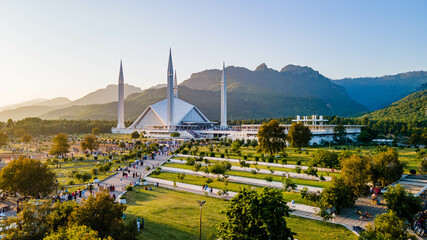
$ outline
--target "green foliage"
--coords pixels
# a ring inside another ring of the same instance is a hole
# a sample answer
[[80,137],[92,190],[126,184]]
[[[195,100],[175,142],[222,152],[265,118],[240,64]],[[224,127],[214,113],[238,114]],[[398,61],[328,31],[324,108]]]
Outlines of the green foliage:
[[312,136],[311,137],[311,132],[309,128],[305,126],[301,123],[297,123],[293,122],[288,132],[287,138],[291,146],[299,148],[308,146]]
[[0,146],[6,145],[7,144],[9,140],[7,134],[3,132],[0,132]]
[[258,132],[257,136],[259,141],[258,148],[258,152],[268,153],[271,155],[282,151],[286,146],[286,136],[284,131],[284,127],[280,125],[280,123],[276,120],[272,120],[267,123],[262,124]]
[[33,137],[31,137],[33,136],[29,134],[25,134],[21,137],[21,141],[28,144],[29,143],[31,142]]
[[311,167],[311,166],[306,169],[308,170],[304,170],[304,173],[310,175],[318,177],[316,176],[318,176],[317,172],[318,172],[317,168]]
[[1,170],[0,175],[0,189],[7,192],[18,193],[24,196],[31,196],[35,197],[40,194],[44,196],[52,192],[54,188],[55,173],[51,171],[47,164],[42,164],[39,160],[19,158],[12,161],[5,167]]
[[93,135],[86,135],[81,143],[81,146],[82,150],[93,150],[98,149],[99,145],[99,142],[97,137]]
[[91,135],[98,136],[100,133],[100,129],[98,127],[94,127],[96,128],[93,128],[91,132],[93,134]]
[[226,171],[230,170],[232,165],[227,161],[217,161],[217,162],[209,166],[209,172],[213,174],[225,174],[226,172]]
[[334,133],[335,133],[333,137],[336,144],[342,145],[347,143],[347,137],[346,128],[342,125],[344,124],[339,123],[338,125],[334,127]]
[[328,208],[335,207],[338,214],[342,208],[348,207],[352,207],[355,203],[357,197],[354,193],[354,191],[351,187],[346,184],[342,178],[337,178],[333,177],[333,179],[330,185],[323,189],[320,200],[319,204],[321,208]]
[[[94,240],[102,240],[99,237],[98,233],[90,228],[84,225],[74,225],[72,226],[67,228],[63,228],[59,231],[51,234],[43,239],[44,240],[79,240],[83,239]],[[112,240],[109,236],[108,238],[104,238],[104,240],[110,239]]]
[[297,186],[291,178],[286,178],[283,183],[284,189],[285,191],[289,191],[294,190],[298,187]]
[[403,173],[403,170],[406,164],[400,161],[399,160],[398,154],[396,150],[392,148],[388,148],[387,151],[383,151],[379,153],[373,157],[373,162],[371,166],[372,174],[371,178],[374,183],[379,182],[382,186],[386,186],[400,179]]
[[112,199],[109,193],[105,191],[101,191],[94,196],[90,194],[87,199],[83,200],[83,203],[71,213],[69,222],[79,225],[85,225],[98,232],[100,237],[105,237],[109,236],[116,240],[121,239],[135,239],[135,234],[134,229],[128,229],[122,218],[126,206],[122,204],[119,204]]
[[370,224],[368,225],[366,231],[361,232],[359,239],[362,240],[387,240],[391,239],[396,240],[407,240],[411,238],[411,235],[408,233],[406,225],[397,215],[394,211],[389,211],[380,215],[375,218],[373,226]]
[[169,135],[172,137],[180,137],[180,133],[176,132],[174,132]]
[[136,139],[140,138],[140,133],[139,135],[138,131],[135,131],[131,133],[131,137],[132,139]]
[[422,210],[421,199],[406,191],[402,185],[398,184],[395,187],[391,186],[384,195],[384,199],[386,200],[388,209],[394,211],[399,218],[404,219],[410,222],[412,222],[414,215],[418,212]]
[[265,240],[269,239],[273,240],[278,239],[293,239],[293,234],[286,224],[286,217],[289,217],[289,208],[283,198],[282,192],[276,189],[264,188],[260,194],[253,190],[243,189],[231,200],[229,205],[226,210],[226,219],[219,224],[218,233],[218,238],[227,239]]
[[355,154],[348,158],[343,160],[341,172],[340,173],[342,178],[346,185],[351,186],[353,190],[355,195],[358,196],[364,195],[367,191],[367,184],[371,176],[371,166],[372,162],[371,158],[367,157],[361,157]]
[[130,185],[127,185],[125,189],[127,191],[132,191],[133,189],[134,188]]
[[318,166],[330,168],[335,168],[339,167],[339,162],[337,153],[329,151],[322,149],[318,150],[316,150],[313,155],[313,159],[308,163],[313,166]]
[[427,90],[423,90],[409,95],[402,99],[392,104],[388,107],[371,113],[366,115],[365,116],[371,119],[378,120],[388,120],[411,121],[426,121],[425,111],[427,104]]
[[52,140],[53,144],[52,145],[49,153],[53,155],[64,155],[69,152],[70,144],[68,143],[68,139],[67,135],[63,133],[60,133],[55,136],[54,136]]
[[9,134],[13,134],[17,129],[23,129],[25,133],[30,134],[34,136],[39,135],[55,135],[59,133],[72,134],[86,133],[91,132],[93,128],[98,127],[101,133],[111,133],[111,128],[118,124],[116,121],[98,120],[42,120],[39,118],[26,118],[15,122],[11,120],[9,121],[4,130]]

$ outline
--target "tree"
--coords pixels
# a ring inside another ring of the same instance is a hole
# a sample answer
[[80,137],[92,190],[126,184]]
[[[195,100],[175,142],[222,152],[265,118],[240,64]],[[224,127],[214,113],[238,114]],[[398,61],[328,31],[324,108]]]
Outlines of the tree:
[[343,178],[338,178],[334,177],[330,185],[323,189],[320,199],[320,204],[321,208],[328,208],[335,207],[338,214],[342,208],[348,207],[352,207],[355,203],[357,197],[354,193],[354,190],[344,182]]
[[374,221],[374,226],[371,224],[368,225],[366,231],[361,232],[359,239],[362,240],[387,240],[391,239],[396,240],[407,240],[411,238],[410,234],[408,233],[406,225],[397,215],[394,211],[389,211],[376,217]]
[[135,131],[131,133],[131,138],[134,139],[138,139],[140,136],[140,134],[136,131]]
[[243,189],[231,200],[229,205],[226,210],[226,219],[219,224],[218,233],[218,238],[227,239],[233,239],[237,240],[241,239],[250,240],[260,240],[293,239],[294,234],[286,224],[286,217],[289,217],[289,208],[283,198],[283,194],[279,189],[264,188],[262,192],[258,193],[254,190]]
[[92,129],[92,135],[97,136],[100,134],[100,129],[97,127],[96,127]]
[[99,145],[99,143],[97,137],[93,135],[86,135],[81,143],[81,146],[82,150],[87,150],[85,149],[91,150],[98,149]]
[[297,123],[293,122],[288,132],[287,138],[291,146],[299,148],[308,146],[312,136],[311,137],[311,132],[309,128],[305,126],[301,123]]
[[46,163],[42,164],[39,160],[31,159],[20,158],[10,162],[7,166],[2,169],[0,173],[0,189],[7,192],[18,193],[25,196],[31,196],[35,197],[39,195],[46,195],[52,192],[54,188],[55,173],[52,172]]
[[[0,222],[0,227],[2,230],[2,239],[9,239],[13,240],[28,239],[28,240],[35,239],[41,239],[44,237],[45,233],[49,231],[50,227],[46,221],[51,210],[51,201],[45,200],[29,200],[21,204],[22,210],[16,217],[12,217]],[[17,227],[10,227],[15,226]]]
[[51,147],[50,154],[53,155],[64,155],[68,153],[69,152],[70,144],[68,143],[68,139],[67,135],[63,133],[58,133],[60,134],[55,135],[52,140],[53,143]]
[[32,135],[29,134],[25,134],[21,137],[21,141],[28,144],[28,143],[32,141]]
[[180,137],[180,133],[178,132],[173,132],[173,134],[172,132],[170,136],[173,137]]
[[98,232],[100,237],[104,237],[111,236],[112,238],[117,240],[122,239],[135,239],[136,232],[136,225],[133,221],[129,226],[125,224],[124,220],[122,219],[123,213],[126,208],[125,205],[115,202],[107,191],[100,191],[95,196],[91,195],[83,201],[82,205],[78,207],[75,211],[73,211],[70,217],[70,223],[80,225],[85,225]]
[[231,151],[233,152],[237,152],[239,150],[241,146],[239,141],[234,141],[231,145],[232,149]]
[[269,153],[271,155],[282,151],[286,146],[286,135],[284,131],[286,129],[276,120],[272,120],[267,123],[262,124],[257,134],[259,142],[258,149],[259,152]]
[[9,139],[8,138],[7,134],[3,132],[0,132],[0,146],[6,145],[7,144]]
[[334,127],[334,141],[338,144],[345,144],[347,140],[347,136],[346,129],[343,124],[342,125],[341,123]]
[[386,186],[396,181],[401,178],[405,164],[399,160],[398,154],[396,150],[392,148],[388,148],[384,151],[382,151],[373,157],[373,163],[371,169],[372,170],[371,177],[374,183],[380,182],[382,186]]
[[310,162],[311,165],[315,166],[319,166],[333,168],[337,168],[339,165],[338,155],[334,152],[329,151],[322,149],[320,149],[315,152],[311,161]]
[[283,183],[284,189],[285,191],[289,191],[294,190],[297,188],[297,184],[295,184],[295,182],[290,178],[286,178]]
[[357,136],[357,140],[361,143],[363,144],[367,144],[371,142],[377,135],[378,133],[375,131],[371,129],[366,127],[362,127],[361,129],[361,133]]
[[[73,225],[73,226],[66,228],[64,228],[60,229],[60,231],[52,233],[48,236],[43,239],[44,240],[79,240],[83,239],[88,240],[102,240],[99,237],[98,233],[90,228],[84,225]],[[102,239],[104,240],[113,240],[111,239],[113,238],[109,237],[107,238]]]
[[390,186],[388,190],[384,195],[384,199],[386,200],[388,209],[394,211],[399,218],[404,219],[412,223],[414,215],[418,212],[422,210],[421,200],[419,197],[415,197],[412,193],[407,192],[404,187],[398,184],[394,187]]
[[371,159],[367,157],[361,157],[355,154],[348,158],[343,160],[342,164],[342,168],[340,173],[343,180],[345,184],[352,187],[356,196],[360,196],[366,193],[367,188],[367,184],[370,178],[371,170]]

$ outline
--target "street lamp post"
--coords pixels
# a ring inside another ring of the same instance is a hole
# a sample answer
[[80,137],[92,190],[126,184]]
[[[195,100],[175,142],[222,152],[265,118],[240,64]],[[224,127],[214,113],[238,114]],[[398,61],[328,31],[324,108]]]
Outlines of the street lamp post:
[[199,240],[201,240],[201,234],[202,218],[202,207],[205,203],[207,201],[203,201],[197,200],[198,203],[200,207],[200,216],[199,231]]

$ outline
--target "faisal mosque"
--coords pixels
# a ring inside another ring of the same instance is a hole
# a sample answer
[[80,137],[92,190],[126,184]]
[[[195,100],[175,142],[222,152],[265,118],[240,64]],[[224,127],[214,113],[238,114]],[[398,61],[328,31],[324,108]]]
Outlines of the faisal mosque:
[[[118,133],[129,134],[136,131],[142,133],[149,138],[172,138],[171,135],[176,136],[173,138],[190,139],[220,138],[224,137],[232,139],[240,139],[249,140],[257,139],[257,134],[261,125],[257,124],[230,126],[227,125],[227,93],[226,70],[224,62],[223,65],[221,83],[221,110],[220,123],[210,121],[196,106],[182,100],[178,96],[178,88],[177,79],[173,67],[171,50],[170,49],[167,74],[167,98],[161,101],[148,106],[134,122],[129,127],[125,127],[124,120],[124,80],[122,62],[120,62],[120,67],[118,85],[118,122],[117,127],[112,128],[112,133]],[[306,116],[298,117],[293,122],[301,122],[310,128],[312,135],[311,144],[332,141],[333,138],[335,125],[328,125],[327,120],[320,116],[314,115],[310,117]],[[349,138],[354,139],[360,134],[362,125],[345,125],[346,131]],[[286,134],[290,127],[290,124],[284,124]]]

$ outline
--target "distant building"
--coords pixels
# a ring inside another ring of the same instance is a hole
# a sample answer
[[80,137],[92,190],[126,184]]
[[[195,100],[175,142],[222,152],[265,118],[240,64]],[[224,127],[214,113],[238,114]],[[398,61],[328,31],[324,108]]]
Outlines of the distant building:
[[[172,63],[172,56],[170,51],[167,76],[167,98],[161,101],[151,105],[146,108],[133,124],[126,128],[120,123],[123,121],[124,103],[123,95],[119,89],[118,109],[119,111],[119,122],[118,127],[112,129],[112,133],[124,133],[128,134],[137,131],[150,138],[169,138],[172,133],[179,133],[179,138],[189,139],[194,138],[229,138],[234,140],[239,139],[249,140],[257,139],[257,134],[261,124],[254,124],[235,126],[227,126],[227,100],[226,81],[225,64],[223,64],[223,69],[221,81],[221,121],[219,127],[217,122],[211,122],[197,107],[178,98],[178,86]],[[309,127],[313,137],[309,144],[318,144],[332,142],[336,125],[328,125],[326,120],[322,116],[312,115],[311,118],[304,116],[302,118],[298,115],[292,122],[300,122]],[[355,140],[360,133],[362,125],[344,125],[348,138]],[[123,73],[122,66],[120,66],[119,85],[123,83]],[[291,124],[284,124],[286,134],[289,130]]]

